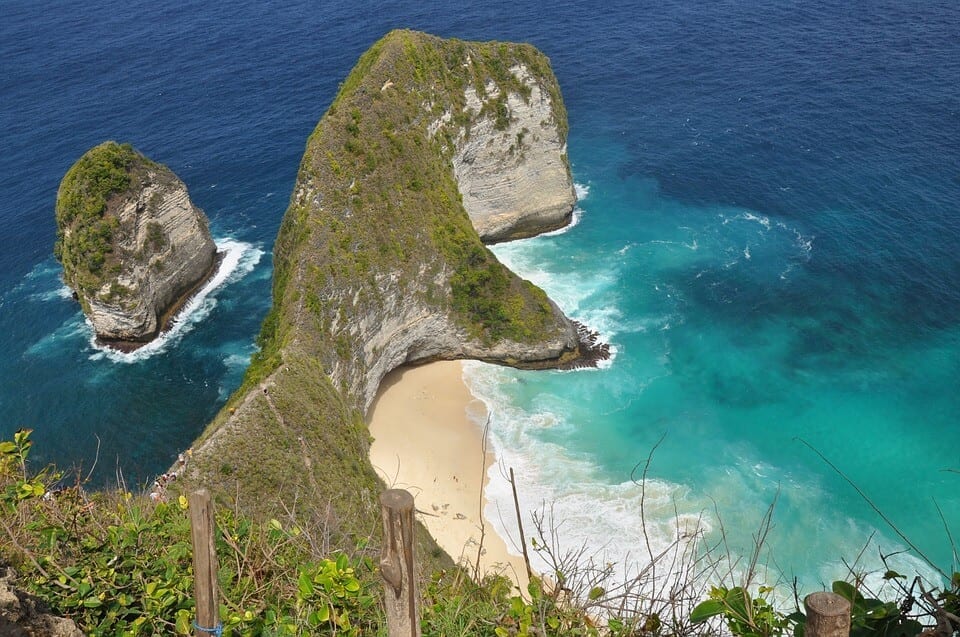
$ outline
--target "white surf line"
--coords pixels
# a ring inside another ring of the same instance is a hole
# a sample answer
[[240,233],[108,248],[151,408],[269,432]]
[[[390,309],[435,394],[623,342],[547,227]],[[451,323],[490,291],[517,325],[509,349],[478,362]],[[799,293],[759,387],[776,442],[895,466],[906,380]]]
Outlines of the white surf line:
[[89,341],[94,351],[90,358],[96,360],[104,358],[120,363],[132,363],[144,360],[164,351],[173,343],[177,342],[198,323],[208,316],[216,305],[215,292],[224,285],[239,279],[253,270],[263,256],[263,251],[250,243],[238,241],[229,237],[215,241],[219,252],[223,253],[222,261],[213,277],[195,294],[187,301],[170,323],[169,327],[153,340],[132,352],[123,352],[97,342],[90,320],[85,321],[91,334]]

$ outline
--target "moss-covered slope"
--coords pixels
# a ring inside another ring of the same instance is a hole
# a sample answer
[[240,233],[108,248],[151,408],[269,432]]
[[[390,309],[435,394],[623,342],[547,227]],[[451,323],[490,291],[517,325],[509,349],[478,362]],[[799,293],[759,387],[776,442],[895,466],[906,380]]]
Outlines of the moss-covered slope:
[[514,365],[553,366],[580,356],[576,330],[542,291],[505,269],[481,242],[464,209],[451,163],[456,141],[471,117],[498,117],[497,109],[483,114],[464,111],[466,86],[498,85],[502,94],[523,89],[508,69],[520,62],[536,73],[550,74],[546,59],[530,46],[444,40],[411,31],[394,31],[363,55],[308,141],[293,194],[274,248],[274,304],[262,328],[260,345],[242,386],[196,444],[189,481],[241,496],[241,502],[265,511],[296,499],[329,519],[329,528],[338,541],[375,532],[378,526],[377,496],[381,488],[367,458],[369,438],[363,417],[385,373],[405,363],[445,358],[476,358]]
[[113,236],[119,224],[116,216],[107,214],[107,203],[112,197],[128,190],[136,178],[148,168],[151,162],[137,152],[128,144],[121,145],[114,142],[105,142],[84,154],[67,172],[61,182],[56,203],[57,239],[54,250],[56,257],[63,263],[65,280],[74,289],[94,293],[101,287],[109,272],[118,269],[118,258],[113,249]]

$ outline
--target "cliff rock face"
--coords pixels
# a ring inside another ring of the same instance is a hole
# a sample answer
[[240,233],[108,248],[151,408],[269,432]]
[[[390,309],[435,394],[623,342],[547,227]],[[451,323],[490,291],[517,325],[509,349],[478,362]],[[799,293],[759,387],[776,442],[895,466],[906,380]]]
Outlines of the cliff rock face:
[[169,316],[212,272],[216,264],[216,247],[211,237],[205,215],[191,203],[185,185],[166,167],[149,160],[126,145],[106,142],[85,153],[65,175],[58,192],[56,213],[58,226],[56,253],[64,267],[64,280],[75,292],[99,339],[109,343],[143,343],[157,336]]
[[559,95],[553,75],[535,77],[523,63],[509,69],[519,82],[516,90],[508,90],[506,94],[492,81],[480,89],[471,84],[465,90],[466,108],[474,116],[456,140],[453,166],[463,199],[463,204],[482,240],[494,242],[527,237],[564,226],[569,223],[576,199],[566,155],[565,118],[561,104],[554,103]]
[[429,360],[471,358],[519,366],[553,366],[579,355],[577,330],[543,292],[503,267],[482,243],[478,230],[492,239],[551,230],[567,222],[573,203],[572,182],[562,155],[567,125],[557,84],[545,57],[529,45],[461,42],[408,31],[394,31],[365,53],[310,139],[275,251],[277,278],[286,279],[284,293],[298,309],[292,315],[290,339],[309,337],[307,346],[318,357],[335,386],[342,387],[349,402],[366,411],[386,373],[403,364]]
[[[440,359],[477,359],[521,367],[556,367],[581,359],[584,349],[575,326],[540,289],[507,270],[483,244],[464,205],[470,199],[484,210],[522,210],[522,217],[495,224],[502,236],[556,227],[570,210],[572,190],[559,150],[565,135],[565,116],[547,59],[529,45],[464,42],[397,30],[384,37],[363,55],[308,141],[291,199],[274,248],[273,305],[259,337],[260,350],[254,357],[243,384],[194,447],[193,458],[183,484],[201,484],[268,510],[278,504],[262,494],[277,494],[323,511],[332,535],[342,537],[377,529],[379,483],[367,457],[369,435],[362,419],[386,373],[401,365]],[[523,162],[515,155],[498,161],[493,150],[505,144],[504,133],[524,126]],[[530,187],[498,187],[495,165],[501,181]],[[478,227],[497,214],[472,218]],[[536,174],[551,176],[541,183]]]
[[17,589],[15,585],[16,579],[14,572],[8,567],[0,567],[0,636],[9,637],[83,637],[83,633],[72,620],[51,615],[40,600]]

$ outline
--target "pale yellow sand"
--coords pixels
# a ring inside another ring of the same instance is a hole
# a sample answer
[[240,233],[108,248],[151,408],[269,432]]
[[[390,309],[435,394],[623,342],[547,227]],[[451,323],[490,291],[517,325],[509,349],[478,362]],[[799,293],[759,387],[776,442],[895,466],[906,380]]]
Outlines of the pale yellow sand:
[[[367,418],[374,441],[370,450],[370,461],[388,486],[407,489],[414,495],[418,516],[442,548],[455,559],[467,564],[472,574],[476,563],[481,533],[481,485],[485,483],[487,470],[495,458],[485,448],[482,428],[485,417],[485,405],[470,394],[462,379],[461,362],[438,362],[396,370],[386,377]],[[508,553],[506,545],[489,522],[485,522],[480,568],[482,573],[497,572],[512,578],[525,592],[527,579],[523,559]]]

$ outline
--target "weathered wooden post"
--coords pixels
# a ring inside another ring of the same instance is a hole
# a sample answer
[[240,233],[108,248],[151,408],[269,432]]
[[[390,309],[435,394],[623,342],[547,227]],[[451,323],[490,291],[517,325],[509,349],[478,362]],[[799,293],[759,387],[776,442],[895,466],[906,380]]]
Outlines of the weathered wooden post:
[[214,511],[209,492],[205,489],[200,489],[189,494],[189,505],[193,551],[195,601],[196,619],[193,626],[195,637],[207,637],[220,634],[222,627],[220,623],[217,584],[218,562],[216,556]]
[[851,606],[849,601],[836,593],[822,591],[809,594],[804,600],[806,614],[805,637],[849,637],[851,625]]
[[384,535],[380,566],[384,581],[386,613],[389,637],[421,637],[416,578],[413,535],[414,513],[414,498],[407,490],[391,489],[380,495],[384,531]]

